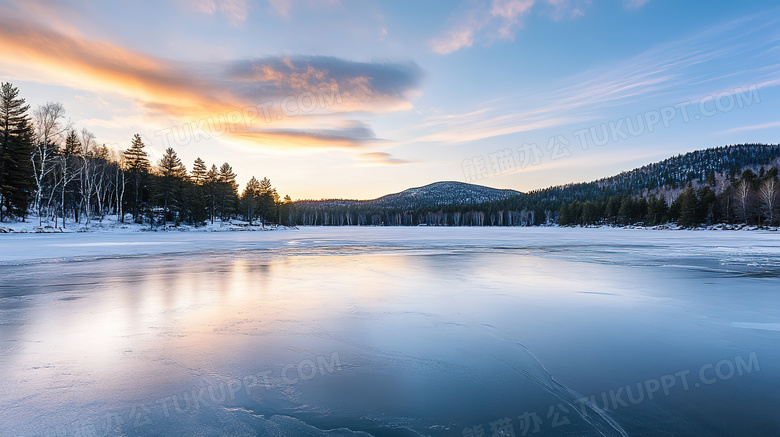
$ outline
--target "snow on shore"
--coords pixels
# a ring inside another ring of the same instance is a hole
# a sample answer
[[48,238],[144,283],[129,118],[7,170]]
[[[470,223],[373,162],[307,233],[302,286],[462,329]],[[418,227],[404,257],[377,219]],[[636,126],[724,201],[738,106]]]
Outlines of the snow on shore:
[[222,231],[250,231],[274,229],[274,227],[264,226],[255,223],[251,225],[246,221],[232,220],[227,222],[217,221],[198,227],[182,224],[174,227],[170,222],[164,230],[161,224],[152,228],[148,223],[141,224],[135,223],[130,219],[126,219],[124,223],[119,221],[115,215],[107,216],[102,220],[90,221],[90,223],[67,221],[63,228],[61,221],[40,220],[36,217],[30,217],[23,221],[0,222],[0,233],[45,233],[104,232],[119,233],[154,231],[164,231],[168,230],[179,231],[215,232]]

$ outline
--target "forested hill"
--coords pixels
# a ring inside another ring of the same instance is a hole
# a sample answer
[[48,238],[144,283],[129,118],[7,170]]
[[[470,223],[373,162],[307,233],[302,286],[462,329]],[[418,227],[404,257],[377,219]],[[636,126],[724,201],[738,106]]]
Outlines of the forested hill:
[[723,222],[736,222],[773,225],[778,222],[777,166],[780,161],[780,145],[740,144],[691,152],[592,182],[567,184],[523,193],[452,182],[437,183],[368,201],[315,201],[295,202],[289,218],[291,222],[309,225],[496,225],[587,224],[679,223],[685,226]]
[[590,197],[607,193],[616,193],[636,195],[677,189],[695,181],[709,181],[711,185],[715,185],[716,179],[732,179],[748,168],[758,173],[760,167],[775,164],[780,156],[780,144],[769,145],[761,144],[739,144],[695,151],[673,157],[635,169],[587,183],[573,183],[532,191],[527,194],[536,201],[561,201],[586,200]]
[[346,206],[400,209],[411,209],[429,207],[440,207],[452,205],[471,205],[506,199],[522,193],[514,190],[493,188],[477,185],[453,181],[442,181],[419,187],[411,188],[401,192],[387,195],[371,200],[342,200],[338,199],[324,200],[310,200],[298,201],[295,205]]

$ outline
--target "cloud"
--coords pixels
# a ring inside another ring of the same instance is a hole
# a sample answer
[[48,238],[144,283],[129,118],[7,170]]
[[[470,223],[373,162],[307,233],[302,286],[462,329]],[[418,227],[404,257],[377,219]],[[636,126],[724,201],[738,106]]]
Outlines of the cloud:
[[387,112],[411,108],[410,98],[419,85],[422,75],[421,69],[414,63],[401,64],[397,63],[364,63],[349,61],[333,57],[317,56],[295,56],[291,57],[270,57],[232,63],[226,70],[229,77],[241,88],[243,94],[255,98],[271,95],[278,97],[289,96],[316,90],[329,90],[337,86],[340,99],[339,110],[348,111]]
[[433,51],[440,54],[449,54],[459,50],[465,47],[470,47],[473,45],[475,32],[479,30],[482,26],[469,25],[462,28],[450,31],[446,37],[432,41],[431,46]]
[[624,0],[625,7],[631,9],[638,9],[645,5],[645,4],[649,2],[649,0]]
[[[461,113],[451,113],[428,118],[416,127],[419,134],[415,141],[461,143],[514,133],[545,129],[605,118],[615,113],[615,109],[643,103],[645,110],[686,102],[696,102],[704,96],[739,87],[753,87],[757,89],[780,85],[780,53],[774,43],[780,39],[780,20],[771,14],[759,13],[714,26],[690,37],[659,46],[616,64],[583,72],[566,78],[546,90],[530,90],[526,93],[495,99]],[[637,109],[622,109],[622,117],[633,115]],[[741,68],[736,73],[732,67],[738,64]],[[753,128],[775,127],[762,125]]]
[[[378,113],[411,108],[410,98],[416,91],[422,76],[420,68],[415,63],[382,63],[356,62],[333,57],[301,56],[275,57],[219,63],[180,62],[148,56],[112,44],[86,40],[0,16],[0,71],[13,71],[30,78],[85,90],[116,93],[134,99],[150,120],[157,123],[168,118],[172,122],[191,122],[241,109],[250,105],[266,105],[271,116],[269,128],[256,132],[235,132],[235,137],[242,139],[255,137],[270,145],[304,147],[358,147],[367,143],[370,136],[367,130],[349,126],[328,131],[317,125],[319,116],[343,123],[350,112]],[[292,114],[281,105],[285,103],[296,111]],[[312,98],[316,99],[317,105],[311,107]]]
[[433,51],[440,54],[448,54],[473,45],[477,38],[492,40],[513,40],[516,29],[522,25],[523,18],[530,13],[537,4],[541,4],[551,17],[557,20],[566,17],[573,18],[584,15],[584,8],[590,4],[590,0],[517,0],[493,0],[488,4],[481,3],[462,15],[454,18],[456,25],[446,32],[444,36],[431,41],[430,46]]
[[291,0],[268,0],[273,9],[280,15],[284,17],[289,17],[289,13],[291,6]]
[[279,15],[285,18],[289,18],[293,6],[300,10],[311,10],[314,8],[329,7],[342,4],[340,0],[295,0],[295,2],[292,0],[267,0],[272,9]]
[[288,147],[309,148],[313,146],[352,149],[358,149],[368,145],[379,144],[386,141],[376,137],[372,129],[366,124],[355,121],[349,121],[333,127],[309,126],[305,129],[264,129],[261,123],[256,126],[252,126],[245,128],[239,127],[233,135],[234,138],[253,144],[267,144],[271,147]]
[[365,153],[358,156],[359,159],[368,164],[375,165],[402,165],[411,163],[411,161],[401,159],[392,157],[392,155],[388,153],[382,152],[373,152],[369,153]]
[[570,19],[581,17],[585,15],[585,8],[591,5],[591,0],[545,0],[545,3],[551,7],[548,15],[555,20]]
[[754,125],[743,126],[730,129],[720,132],[720,134],[727,134],[741,132],[766,129],[780,127],[780,121],[772,122]]
[[245,22],[248,14],[248,5],[246,0],[197,0],[192,3],[194,9],[198,12],[213,15],[218,12],[227,17],[233,25],[237,26]]

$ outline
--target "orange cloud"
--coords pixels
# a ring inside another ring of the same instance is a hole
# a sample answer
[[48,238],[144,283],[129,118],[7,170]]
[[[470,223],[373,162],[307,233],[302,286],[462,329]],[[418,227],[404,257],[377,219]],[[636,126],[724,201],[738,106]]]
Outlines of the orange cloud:
[[324,132],[316,123],[317,117],[336,116],[342,120],[351,111],[382,112],[411,108],[407,95],[416,88],[420,74],[417,65],[360,63],[329,57],[273,57],[214,65],[171,61],[138,53],[113,44],[86,40],[10,19],[5,15],[0,18],[0,71],[22,71],[38,80],[93,91],[118,93],[136,100],[140,107],[153,123],[168,120],[184,124],[237,111],[250,106],[260,106],[265,112],[266,123],[272,123],[275,128],[228,134],[240,140],[254,138],[261,144],[286,147],[359,147],[372,138],[353,135],[356,131],[349,129]]
[[367,164],[374,165],[402,165],[411,163],[412,162],[407,160],[396,158],[394,158],[391,154],[383,152],[373,152],[369,153],[363,153],[357,157]]

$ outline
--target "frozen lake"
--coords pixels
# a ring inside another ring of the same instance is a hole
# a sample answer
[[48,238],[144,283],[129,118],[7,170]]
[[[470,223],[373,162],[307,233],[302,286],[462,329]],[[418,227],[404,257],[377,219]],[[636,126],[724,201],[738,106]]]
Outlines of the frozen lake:
[[780,234],[771,232],[674,231],[526,228],[308,228],[275,232],[1,235],[0,249],[0,436],[151,436],[290,435],[461,436],[780,435]]

